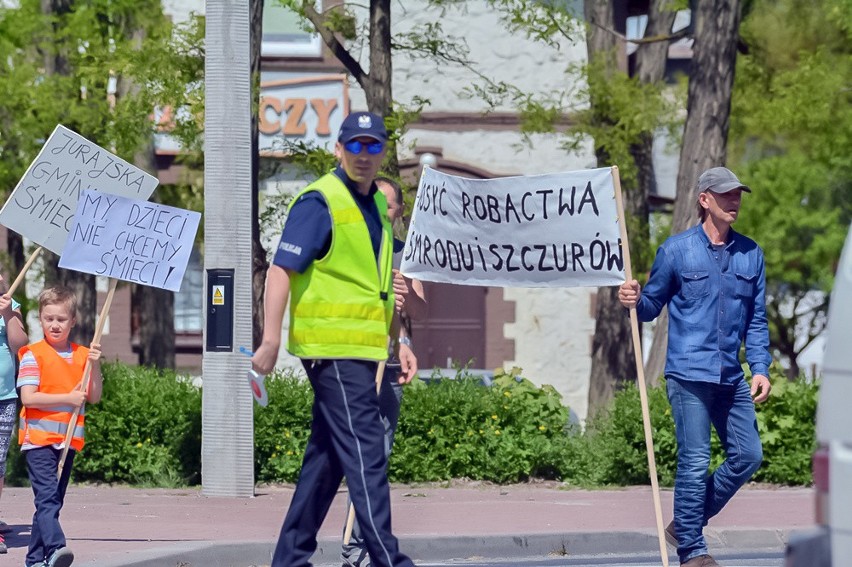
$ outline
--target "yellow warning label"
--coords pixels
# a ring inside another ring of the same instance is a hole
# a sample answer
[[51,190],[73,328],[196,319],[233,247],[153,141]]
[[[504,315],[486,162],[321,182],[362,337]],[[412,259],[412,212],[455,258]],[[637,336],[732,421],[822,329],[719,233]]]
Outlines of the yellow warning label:
[[217,286],[213,286],[213,290],[212,305],[225,305],[224,294],[224,286],[220,285],[215,285]]

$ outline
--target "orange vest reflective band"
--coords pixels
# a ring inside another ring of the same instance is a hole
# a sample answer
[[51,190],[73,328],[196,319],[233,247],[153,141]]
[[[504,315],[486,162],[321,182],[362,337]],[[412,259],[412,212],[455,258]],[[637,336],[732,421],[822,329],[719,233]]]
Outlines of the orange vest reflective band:
[[[82,380],[89,349],[71,342],[72,358],[70,363],[59,355],[54,348],[42,341],[21,348],[18,354],[20,360],[27,351],[32,352],[39,367],[40,379],[38,392],[51,394],[63,394],[72,391]],[[71,406],[55,406],[48,409],[23,407],[20,415],[18,440],[21,445],[26,441],[32,445],[45,446],[63,443],[75,408]],[[72,448],[78,451],[84,447],[85,406],[80,409],[71,443]]]

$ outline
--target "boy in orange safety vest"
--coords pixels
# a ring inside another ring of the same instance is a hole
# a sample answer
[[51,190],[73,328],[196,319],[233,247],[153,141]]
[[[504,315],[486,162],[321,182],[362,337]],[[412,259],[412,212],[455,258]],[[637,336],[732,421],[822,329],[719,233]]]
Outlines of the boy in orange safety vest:
[[[99,363],[100,345],[93,342],[88,349],[70,342],[69,335],[76,322],[77,301],[73,291],[63,285],[44,289],[39,296],[39,318],[44,334],[44,340],[22,347],[19,352],[20,366],[17,383],[23,407],[18,438],[26,457],[28,473],[34,495],[35,511],[26,563],[26,567],[69,567],[74,560],[73,553],[66,546],[66,540],[58,519],[61,510],[75,455],[84,445],[85,402],[98,403],[102,393],[102,380]],[[68,426],[76,408],[80,409],[60,479],[57,473]],[[91,378],[87,391],[82,390],[82,380],[87,360],[91,366]]]

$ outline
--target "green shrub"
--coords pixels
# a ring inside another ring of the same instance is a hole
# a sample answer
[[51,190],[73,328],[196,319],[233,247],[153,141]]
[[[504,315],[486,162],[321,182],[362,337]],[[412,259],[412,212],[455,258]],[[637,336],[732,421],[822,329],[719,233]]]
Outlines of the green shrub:
[[[819,385],[802,379],[790,382],[779,367],[773,365],[770,369],[770,378],[773,388],[769,401],[756,405],[757,420],[764,451],[763,464],[754,477],[753,481],[798,485],[809,484],[811,480],[811,456],[815,448],[815,414]],[[617,393],[609,409],[589,421],[586,433],[590,445],[598,455],[597,474],[590,475],[594,484],[615,485],[649,484],[649,477],[638,387],[631,382]],[[664,383],[648,390],[648,395],[658,480],[662,486],[673,486],[677,462],[677,449],[673,422]],[[711,436],[711,469],[716,467],[726,458],[715,430]]]
[[103,365],[104,389],[101,403],[87,406],[86,421],[86,446],[74,463],[73,478],[79,480],[128,483],[161,486],[175,486],[200,482],[201,414],[201,391],[186,378],[176,376],[175,372],[112,363]]
[[[572,485],[589,486],[648,484],[649,479],[639,394],[633,383],[620,390],[607,410],[588,420],[585,432],[568,422],[568,411],[552,386],[536,387],[517,370],[497,372],[492,387],[482,386],[479,379],[462,372],[454,379],[415,381],[406,388],[394,450],[389,465],[389,477],[394,482],[419,482],[466,478],[506,483],[534,478],[557,479]],[[201,390],[175,373],[113,363],[104,366],[104,395],[101,403],[87,408],[87,445],[74,466],[74,479],[79,480],[170,486],[200,482]],[[764,448],[764,462],[754,480],[783,484],[807,484],[811,482],[810,459],[815,446],[813,426],[819,385],[801,380],[789,382],[775,366],[770,370],[774,390],[768,402],[757,406],[758,425]],[[268,377],[266,383],[270,401],[269,407],[254,406],[255,476],[259,482],[296,482],[310,430],[313,393],[309,383],[288,371]],[[648,390],[658,478],[662,486],[672,486],[676,468],[676,446],[673,423],[664,384]],[[26,484],[26,466],[14,440],[7,464],[7,485]],[[711,435],[712,468],[724,459],[716,434]]]
[[269,375],[265,382],[270,403],[266,408],[255,405],[254,421],[255,429],[255,479],[264,482],[293,482],[297,480],[310,431],[313,392],[308,381],[299,378],[290,371]]
[[763,464],[755,475],[754,480],[764,482],[795,485],[812,484],[811,457],[816,448],[815,419],[819,388],[819,383],[802,379],[791,381],[787,380],[779,369],[773,369],[771,379],[773,387],[770,397],[765,403],[757,405],[758,427],[763,445],[764,453]]
[[[608,409],[599,412],[588,421],[585,436],[597,456],[593,478],[595,484],[614,485],[649,484],[647,456],[639,391],[635,383],[628,383],[616,393]],[[674,429],[671,413],[664,386],[647,389],[658,479],[662,485],[672,485],[676,463]]]
[[517,377],[519,370],[497,374],[491,388],[481,387],[479,379],[461,373],[456,379],[425,382],[416,380],[406,389],[393,453],[389,466],[389,475],[392,481],[431,481],[462,477],[500,482],[515,482],[534,476],[553,478],[558,474],[561,452],[556,450],[553,439],[563,438],[568,419],[568,410],[561,403],[559,394],[550,386],[537,387],[528,380]]

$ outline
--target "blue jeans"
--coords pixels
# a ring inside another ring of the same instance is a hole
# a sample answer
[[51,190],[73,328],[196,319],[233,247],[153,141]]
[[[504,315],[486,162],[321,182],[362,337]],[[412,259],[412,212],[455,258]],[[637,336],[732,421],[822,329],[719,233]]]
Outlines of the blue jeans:
[[[743,378],[733,385],[723,385],[669,378],[666,383],[674,421],[678,451],[678,457],[674,496],[674,524],[678,542],[678,554],[681,562],[708,553],[702,529],[726,504],[741,486],[747,482],[760,466],[762,459],[762,449],[757,427],[756,415],[748,384]],[[708,474],[710,462],[710,424],[715,428],[726,454],[726,459],[712,474]]]
[[59,517],[73,465],[75,450],[69,450],[65,462],[61,478],[57,478],[58,466],[62,451],[51,446],[47,446],[25,450],[28,473],[34,495],[35,511],[32,522],[30,542],[25,565],[34,565],[45,561],[58,549],[66,545],[65,535],[59,523]]
[[[381,417],[385,430],[385,453],[389,458],[393,445],[395,432],[398,422],[403,392],[403,386],[398,383],[399,368],[389,366],[384,370],[383,381],[379,394],[379,408]],[[367,560],[367,552],[365,543],[361,533],[360,527],[356,519],[353,523],[349,544],[343,544],[341,557],[345,565],[358,567],[371,565]]]

